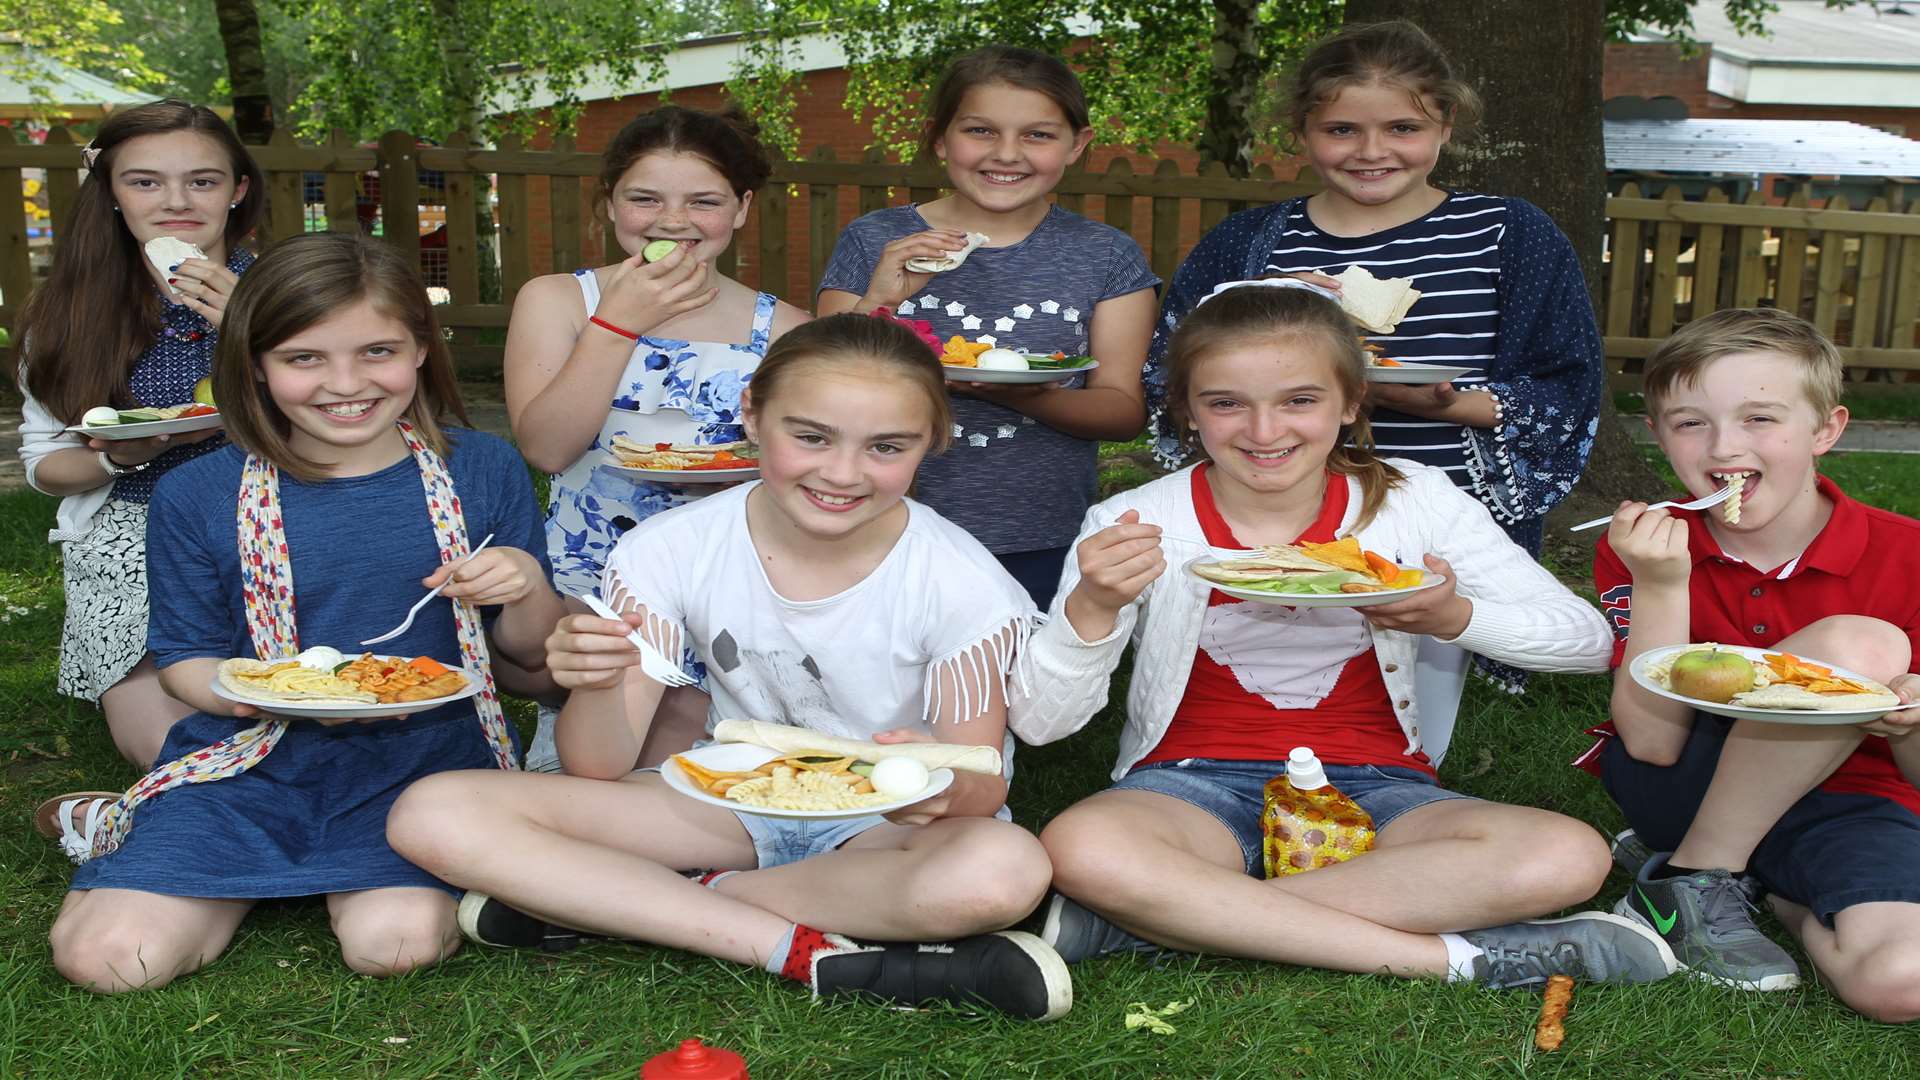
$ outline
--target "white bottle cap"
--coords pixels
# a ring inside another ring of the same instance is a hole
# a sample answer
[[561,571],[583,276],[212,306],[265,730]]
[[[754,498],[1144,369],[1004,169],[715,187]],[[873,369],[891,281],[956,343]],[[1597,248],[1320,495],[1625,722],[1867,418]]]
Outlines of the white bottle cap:
[[1296,747],[1290,752],[1286,771],[1289,782],[1295,790],[1311,790],[1328,786],[1329,782],[1320,761],[1309,747]]

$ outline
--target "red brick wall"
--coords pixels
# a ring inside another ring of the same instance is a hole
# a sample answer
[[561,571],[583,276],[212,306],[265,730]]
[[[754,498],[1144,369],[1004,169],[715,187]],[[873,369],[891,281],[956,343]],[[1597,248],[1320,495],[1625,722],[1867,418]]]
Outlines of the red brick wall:
[[1606,46],[1603,79],[1603,99],[1625,96],[1648,98],[1671,96],[1686,102],[1692,116],[1703,116],[1708,105],[1707,83],[1711,46],[1703,44],[1693,58],[1684,57],[1677,46],[1660,43],[1611,43]]

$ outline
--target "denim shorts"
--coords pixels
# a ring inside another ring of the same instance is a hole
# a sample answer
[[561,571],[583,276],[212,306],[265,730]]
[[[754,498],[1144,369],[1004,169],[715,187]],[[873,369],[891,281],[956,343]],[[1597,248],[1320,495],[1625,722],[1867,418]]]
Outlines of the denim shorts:
[[733,811],[748,833],[754,846],[758,869],[767,869],[796,862],[832,851],[861,833],[887,823],[884,817],[877,815],[833,819],[787,818]]
[[[1250,876],[1265,877],[1263,841],[1264,786],[1285,770],[1285,762],[1220,760],[1190,758],[1139,766],[1109,789],[1150,791],[1179,799],[1211,814],[1232,833],[1242,850],[1245,870]],[[1419,770],[1395,766],[1325,766],[1330,784],[1355,802],[1372,818],[1376,833],[1410,810],[1435,802],[1475,798],[1440,787],[1434,779]]]
[[[1829,928],[1836,914],[1847,907],[1870,902],[1920,903],[1920,816],[1887,798],[1869,794],[1832,792],[1816,788],[1796,802],[1767,833],[1749,859],[1748,872],[1771,892],[1808,908]],[[1630,757],[1621,738],[1608,739],[1603,756],[1602,782],[1642,841],[1658,852],[1674,850],[1692,823],[1715,772],[1731,721],[1697,712],[1693,728],[1678,760],[1671,766],[1655,766]]]

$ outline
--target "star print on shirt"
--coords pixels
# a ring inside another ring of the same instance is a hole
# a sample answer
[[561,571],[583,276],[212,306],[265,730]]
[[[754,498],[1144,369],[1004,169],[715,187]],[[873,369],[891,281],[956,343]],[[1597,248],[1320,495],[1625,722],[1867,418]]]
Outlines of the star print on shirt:
[[994,346],[998,345],[996,337],[990,335],[983,335],[976,339],[979,342]]
[[1042,314],[1056,314],[1060,311],[1060,306],[1057,301],[1052,300],[1048,300],[1041,303],[1039,309]]
[[994,327],[995,331],[1003,333],[1014,331],[1014,321],[1012,318],[1002,317],[995,320]]
[[1034,313],[1034,310],[1032,306],[1025,304],[1021,304],[1012,309],[1012,314],[1019,319],[1030,319]]
[[1014,425],[1008,424],[1003,424],[998,426],[995,433],[997,438],[1012,438],[1016,433],[1017,429]]
[[965,305],[958,302],[949,302],[944,309],[947,316],[956,318],[962,316],[965,312]]
[[982,320],[975,316],[968,315],[961,319],[961,326],[964,331],[976,331],[981,328]]
[[976,432],[968,435],[967,440],[969,445],[976,448],[985,447],[988,443],[988,436],[983,433]]
[[913,302],[911,300],[901,303],[897,310],[897,314],[903,316],[909,316],[915,313],[916,309]]
[[1069,307],[1062,312],[1062,318],[1068,322],[1078,322],[1080,317],[1080,313],[1078,309]]
[[938,298],[929,294],[919,299],[918,304],[921,309],[932,309],[939,306],[939,302]]

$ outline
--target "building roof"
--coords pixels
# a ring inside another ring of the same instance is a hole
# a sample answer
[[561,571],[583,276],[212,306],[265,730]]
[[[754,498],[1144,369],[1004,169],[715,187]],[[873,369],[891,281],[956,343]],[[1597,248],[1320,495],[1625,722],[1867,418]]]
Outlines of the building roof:
[[1606,167],[1611,171],[1739,175],[1780,174],[1846,177],[1920,177],[1920,141],[1902,138],[1867,125],[1836,121],[1689,119],[1685,120],[1608,120],[1603,123]]
[[32,112],[50,111],[74,115],[101,115],[115,107],[151,101],[155,95],[126,88],[80,70],[12,41],[0,40],[0,115],[17,116]]
[[1830,8],[1824,0],[1777,0],[1779,10],[1764,15],[1762,35],[1742,36],[1726,15],[1724,0],[1698,0],[1691,8],[1695,38],[1712,43],[1715,55],[1755,63],[1920,68],[1920,0],[1908,0],[1904,3],[1855,3],[1843,8]]

